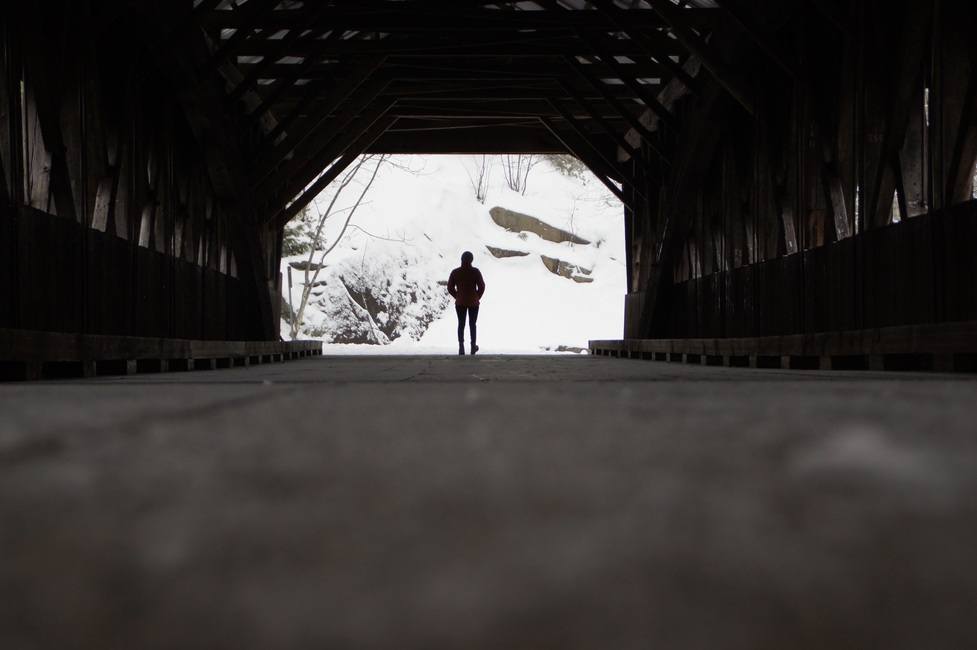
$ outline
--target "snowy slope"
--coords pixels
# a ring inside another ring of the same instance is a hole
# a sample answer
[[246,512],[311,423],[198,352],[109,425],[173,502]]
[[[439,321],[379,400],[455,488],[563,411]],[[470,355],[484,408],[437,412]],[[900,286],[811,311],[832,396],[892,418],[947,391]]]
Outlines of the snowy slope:
[[[403,156],[382,169],[341,243],[329,254],[304,322],[303,334],[330,340],[339,329],[363,326],[364,335],[388,346],[326,346],[331,351],[370,348],[377,353],[455,351],[456,317],[442,285],[464,250],[472,251],[487,283],[479,318],[479,342],[482,352],[542,351],[560,346],[585,347],[589,338],[618,338],[623,328],[623,294],[625,290],[623,211],[619,202],[594,178],[579,179],[565,176],[545,162],[532,169],[525,197],[506,188],[500,168],[493,169],[488,195],[483,205],[475,199],[468,172],[473,166],[472,156]],[[592,242],[588,245],[549,242],[532,233],[512,233],[494,223],[488,210],[496,205],[532,216]],[[544,265],[541,254],[591,270],[592,283],[582,284],[550,272]],[[494,258],[485,246],[530,253],[522,257]],[[334,216],[326,226],[326,243],[331,242],[342,224],[342,216]],[[293,270],[293,305],[299,302],[303,273]],[[384,325],[387,306],[400,320],[397,327]],[[366,314],[368,303],[379,301],[376,319]],[[376,301],[357,288],[373,283]],[[283,259],[282,272],[304,255]],[[343,207],[353,202],[353,193],[338,205]],[[288,327],[283,323],[283,336],[288,337]]]

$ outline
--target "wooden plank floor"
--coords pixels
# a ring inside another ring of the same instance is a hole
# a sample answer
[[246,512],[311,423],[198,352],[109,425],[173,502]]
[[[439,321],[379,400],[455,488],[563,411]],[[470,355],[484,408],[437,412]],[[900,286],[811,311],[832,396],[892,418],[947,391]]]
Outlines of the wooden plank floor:
[[959,375],[721,368],[591,357],[483,357],[319,357],[251,368],[0,386],[0,648],[581,648],[878,648],[977,648],[977,380]]

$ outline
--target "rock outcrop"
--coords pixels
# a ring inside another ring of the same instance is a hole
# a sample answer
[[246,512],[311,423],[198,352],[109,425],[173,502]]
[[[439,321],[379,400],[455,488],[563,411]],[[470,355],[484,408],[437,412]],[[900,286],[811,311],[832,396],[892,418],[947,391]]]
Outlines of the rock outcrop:
[[588,276],[592,274],[592,269],[587,269],[565,261],[543,255],[540,255],[541,259],[544,265],[550,272],[575,281],[579,283],[588,283],[593,282],[593,278]]
[[331,343],[386,344],[399,338],[419,339],[431,324],[449,307],[450,299],[442,284],[447,282],[429,277],[419,259],[402,250],[365,258],[343,260],[330,267],[331,272],[321,291],[313,291],[307,311],[305,330],[311,335]]
[[534,217],[497,206],[490,209],[489,213],[494,222],[501,227],[512,232],[531,232],[536,234],[542,239],[556,243],[568,242],[587,246],[590,242],[562,229],[552,226]]
[[528,252],[504,249],[486,245],[486,248],[493,257],[497,258],[520,257],[529,255]]
[[289,262],[289,266],[294,269],[301,271],[316,271],[325,268],[325,265],[307,261],[308,260],[301,260],[297,261]]

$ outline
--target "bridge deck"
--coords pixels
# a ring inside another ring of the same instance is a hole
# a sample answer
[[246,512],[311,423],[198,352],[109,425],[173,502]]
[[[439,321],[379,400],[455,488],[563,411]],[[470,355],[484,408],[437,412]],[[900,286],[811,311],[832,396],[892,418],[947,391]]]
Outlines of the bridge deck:
[[972,615],[977,607],[977,381],[968,376],[716,368],[591,357],[484,357],[472,358],[311,358],[286,365],[0,387],[0,647],[254,648],[862,648],[977,647]]

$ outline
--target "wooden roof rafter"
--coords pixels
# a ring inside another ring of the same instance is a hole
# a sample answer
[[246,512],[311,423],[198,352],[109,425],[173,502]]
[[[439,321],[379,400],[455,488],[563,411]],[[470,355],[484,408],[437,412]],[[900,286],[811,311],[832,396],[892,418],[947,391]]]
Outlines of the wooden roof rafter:
[[[501,142],[525,141],[548,150],[557,145],[588,156],[586,162],[605,179],[622,180],[630,171],[617,162],[630,158],[637,169],[655,173],[671,158],[660,133],[645,126],[640,114],[648,107],[666,127],[673,117],[657,98],[660,90],[675,78],[695,92],[696,80],[682,67],[692,49],[673,33],[680,28],[698,38],[712,30],[723,14],[710,0],[692,0],[684,9],[671,2],[663,14],[658,0],[525,0],[502,2],[475,0],[334,0],[330,2],[283,2],[279,0],[245,0],[231,5],[205,0],[211,9],[194,12],[201,28],[217,35],[211,61],[231,60],[240,72],[226,91],[230,105],[247,95],[246,114],[272,123],[259,138],[261,149],[251,162],[251,179],[263,213],[277,220],[287,205],[338,158],[349,155],[351,128],[371,135],[367,148],[381,146],[387,132],[401,148],[424,142],[425,133],[440,142],[485,141],[491,132]],[[635,146],[634,133],[638,133],[649,147]],[[650,151],[655,160],[642,159]]]

